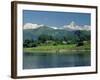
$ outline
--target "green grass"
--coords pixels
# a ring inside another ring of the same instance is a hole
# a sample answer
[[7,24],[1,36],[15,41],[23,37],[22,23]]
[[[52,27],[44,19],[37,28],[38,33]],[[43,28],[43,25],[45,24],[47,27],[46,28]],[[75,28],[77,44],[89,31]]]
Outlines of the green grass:
[[47,53],[52,52],[59,52],[72,51],[79,51],[77,50],[81,51],[90,50],[90,44],[85,44],[82,46],[76,47],[76,44],[62,45],[61,44],[57,45],[53,46],[55,45],[44,45],[36,47],[29,48],[25,48],[23,49],[25,53],[26,52],[49,52]]

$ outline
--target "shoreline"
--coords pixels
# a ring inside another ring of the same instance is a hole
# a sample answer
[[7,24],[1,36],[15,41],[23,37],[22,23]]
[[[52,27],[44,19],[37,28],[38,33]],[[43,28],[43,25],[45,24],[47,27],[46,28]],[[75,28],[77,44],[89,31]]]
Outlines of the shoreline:
[[91,49],[89,45],[87,45],[76,47],[76,45],[74,44],[72,45],[59,45],[55,46],[51,45],[52,46],[43,46],[33,47],[27,48],[23,48],[23,52],[32,53],[62,53],[75,52],[79,52],[77,51],[81,52],[86,51],[91,51]]
[[26,51],[28,50],[23,50],[24,53],[60,53],[73,52],[77,52],[77,51],[81,52],[88,51],[92,51],[90,50],[51,50],[45,51],[47,50],[43,51],[30,51],[32,50],[28,51],[30,50]]

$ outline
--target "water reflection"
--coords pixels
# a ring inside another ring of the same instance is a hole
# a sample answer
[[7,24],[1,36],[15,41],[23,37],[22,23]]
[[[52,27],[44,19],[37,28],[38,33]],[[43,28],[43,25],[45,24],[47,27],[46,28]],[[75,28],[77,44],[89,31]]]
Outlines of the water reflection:
[[47,68],[62,67],[70,67],[85,66],[90,66],[91,64],[90,65],[91,62],[90,51],[83,51],[79,52],[73,52],[59,53],[23,53],[23,69],[30,69],[43,68]]

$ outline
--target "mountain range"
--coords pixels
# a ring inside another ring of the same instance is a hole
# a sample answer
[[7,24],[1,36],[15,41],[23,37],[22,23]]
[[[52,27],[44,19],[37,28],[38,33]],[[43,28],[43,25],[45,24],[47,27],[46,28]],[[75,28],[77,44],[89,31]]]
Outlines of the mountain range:
[[[56,29],[60,29],[73,30],[90,30],[91,27],[88,25],[83,25],[79,26],[81,25],[76,25],[76,24],[73,20],[70,24],[62,26],[61,28],[57,27],[47,26],[50,28]],[[47,25],[39,24],[26,23],[23,28],[24,29],[35,29],[46,26]]]
[[74,22],[72,22],[68,25],[66,25],[61,28],[55,27],[51,27],[41,24],[40,25],[38,24],[27,23],[24,25],[23,32],[23,40],[30,39],[35,39],[33,40],[38,39],[39,36],[42,35],[49,35],[55,37],[53,38],[61,39],[65,36],[70,40],[74,40],[78,38],[76,34],[75,33],[75,32],[80,31],[81,32],[80,35],[84,37],[90,37],[90,26],[85,26],[87,25],[81,26],[76,25]]

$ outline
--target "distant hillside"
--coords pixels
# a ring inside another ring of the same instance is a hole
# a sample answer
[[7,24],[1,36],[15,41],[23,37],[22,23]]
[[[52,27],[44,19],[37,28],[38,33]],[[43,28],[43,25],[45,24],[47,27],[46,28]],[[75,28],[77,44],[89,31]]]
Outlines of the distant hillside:
[[78,38],[76,33],[79,31],[81,32],[79,33],[82,37],[82,38],[86,39],[84,38],[90,38],[90,30],[71,30],[67,29],[69,30],[65,29],[57,29],[51,28],[47,26],[43,26],[45,25],[42,26],[37,28],[31,29],[23,29],[23,38],[24,40],[29,39],[35,39],[33,40],[39,39],[37,38],[41,35],[49,35],[55,37],[53,38],[62,39],[64,37],[65,37],[69,40],[72,40],[73,41],[77,39]]

